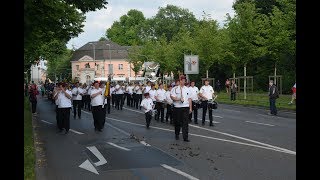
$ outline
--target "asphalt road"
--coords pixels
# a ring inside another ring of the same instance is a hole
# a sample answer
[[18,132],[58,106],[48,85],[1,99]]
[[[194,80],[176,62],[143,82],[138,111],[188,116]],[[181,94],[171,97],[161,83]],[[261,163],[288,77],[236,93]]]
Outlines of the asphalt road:
[[[174,126],[152,120],[150,129],[145,128],[145,117],[143,111],[125,106],[123,110],[116,110],[111,107],[111,114],[107,114],[105,126],[102,133],[94,131],[92,113],[82,110],[82,119],[73,119],[72,112],[70,119],[71,129],[68,135],[58,133],[55,118],[55,106],[46,99],[39,99],[37,110],[39,114],[33,118],[37,155],[37,165],[36,172],[37,178],[42,180],[67,179],[75,180],[84,179],[135,179],[139,180],[168,179],[186,179],[251,180],[287,180],[296,180],[296,120],[295,113],[278,111],[279,116],[269,116],[267,109],[219,104],[218,110],[214,110],[214,127],[210,127],[207,121],[205,126],[189,123],[189,138],[191,142],[184,142],[180,134],[180,140],[174,140]],[[202,117],[201,108],[198,114],[198,119]]]

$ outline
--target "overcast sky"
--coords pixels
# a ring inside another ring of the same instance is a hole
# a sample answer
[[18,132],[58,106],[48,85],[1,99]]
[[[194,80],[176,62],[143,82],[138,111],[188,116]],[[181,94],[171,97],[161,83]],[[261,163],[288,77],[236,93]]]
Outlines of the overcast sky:
[[192,13],[194,14],[197,19],[202,19],[203,11],[207,14],[210,14],[212,19],[217,20],[221,26],[226,19],[226,14],[229,13],[233,18],[234,14],[232,7],[234,0],[108,0],[109,4],[108,4],[106,9],[102,9],[94,12],[90,12],[86,14],[86,20],[84,23],[84,31],[77,37],[70,40],[67,45],[67,48],[72,49],[72,46],[77,49],[84,45],[88,42],[92,41],[96,41],[100,39],[100,37],[104,36],[107,29],[110,28],[114,21],[119,21],[120,17],[126,14],[129,10],[134,9],[141,11],[144,14],[145,18],[150,18],[156,15],[158,11],[159,7],[166,7],[168,4],[177,6],[184,9],[188,9]]

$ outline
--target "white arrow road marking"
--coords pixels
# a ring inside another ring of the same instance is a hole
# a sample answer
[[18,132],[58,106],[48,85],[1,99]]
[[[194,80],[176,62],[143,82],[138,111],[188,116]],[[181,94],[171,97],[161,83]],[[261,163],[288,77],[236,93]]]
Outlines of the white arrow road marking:
[[87,147],[99,160],[99,161],[95,163],[94,162],[95,166],[99,166],[107,163],[106,159],[103,157],[103,156],[98,150],[95,146],[90,146],[92,147]]
[[165,164],[161,164],[161,166],[165,168],[181,175],[191,180],[199,180],[199,179],[192,176],[184,172],[174,168]]
[[89,161],[88,158],[86,161],[82,163],[79,167],[87,170],[96,174],[99,174],[95,168]]
[[113,146],[126,151],[130,151],[130,149],[117,145],[111,142],[106,142],[109,144]]

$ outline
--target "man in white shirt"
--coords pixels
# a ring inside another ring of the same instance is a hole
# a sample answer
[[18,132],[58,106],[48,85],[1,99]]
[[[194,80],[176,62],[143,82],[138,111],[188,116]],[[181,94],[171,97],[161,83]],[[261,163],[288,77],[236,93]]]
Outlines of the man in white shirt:
[[205,125],[205,120],[207,109],[209,110],[209,114],[210,126],[214,126],[213,123],[212,108],[208,108],[208,101],[212,100],[215,95],[214,96],[214,91],[211,85],[209,85],[209,81],[207,78],[205,81],[205,85],[203,85],[200,89],[199,95],[202,99],[202,106],[203,110],[202,119],[202,125]]
[[155,120],[158,121],[159,121],[160,113],[161,115],[161,122],[164,123],[164,100],[166,99],[165,92],[167,92],[163,89],[163,85],[161,82],[159,85],[159,89],[155,91],[157,92],[155,94],[156,104],[157,114],[155,116]]
[[120,109],[122,110],[124,98],[124,85],[123,87],[121,83],[121,86],[119,82],[115,87],[115,90],[116,102],[115,104],[118,111]]
[[[135,90],[136,93],[135,104],[136,109],[138,109],[138,105],[140,104],[142,100],[142,96],[143,88],[142,83],[141,85],[140,83],[136,85],[134,90]],[[141,107],[140,105],[140,109],[141,111]]]
[[55,98],[57,101],[59,114],[58,112],[59,117],[58,120],[59,121],[58,126],[60,132],[62,132],[63,128],[65,129],[65,133],[66,135],[69,131],[70,127],[70,113],[71,105],[72,93],[71,91],[67,89],[67,87],[66,83],[59,83],[60,86],[58,90],[59,91]]
[[83,85],[78,83],[80,82],[76,82],[75,85],[75,87],[70,91],[72,92],[73,110],[74,119],[76,119],[76,115],[78,114],[78,118],[81,119],[81,115],[82,101],[82,96],[84,95],[85,91],[81,86]]
[[97,81],[96,80],[93,84],[94,88],[91,91],[90,95],[91,99],[92,111],[94,122],[94,126],[96,131],[100,131],[101,132],[103,128],[102,123],[103,125],[104,112],[102,107],[104,99],[103,95],[104,91],[99,86],[99,82]]
[[149,128],[152,117],[152,110],[154,109],[154,105],[152,100],[149,95],[149,93],[145,93],[144,95],[145,97],[142,101],[140,105],[141,106],[143,107],[145,113],[146,127]]
[[147,85],[144,89],[144,93],[146,93],[150,91],[151,89],[151,82],[149,81],[148,80]]
[[174,114],[175,133],[175,137],[177,141],[179,138],[180,130],[182,126],[183,141],[189,142],[188,135],[188,131],[189,115],[192,111],[192,107],[191,94],[189,90],[190,89],[185,86],[186,77],[182,75],[181,77],[180,75],[180,85],[174,87],[171,92],[171,99],[173,100],[174,106],[173,114]]
[[[191,86],[189,88],[191,94],[192,104],[192,109],[194,113],[194,124],[198,124],[197,120],[198,108],[198,104],[199,100],[198,97],[199,91],[198,87],[195,86],[195,81],[191,81]],[[189,116],[190,120],[192,119],[192,114],[191,112]]]
[[133,91],[134,87],[132,83],[131,83],[127,86],[126,91],[128,93],[127,96],[127,106],[132,107],[133,107],[133,99],[134,101],[133,96]]

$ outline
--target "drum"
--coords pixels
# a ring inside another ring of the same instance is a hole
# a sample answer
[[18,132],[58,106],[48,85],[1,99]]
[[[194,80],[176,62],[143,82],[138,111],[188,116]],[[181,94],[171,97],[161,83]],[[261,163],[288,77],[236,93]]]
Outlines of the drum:
[[202,108],[201,104],[203,103],[199,100],[194,100],[192,101],[193,103],[193,107],[197,109]]
[[208,108],[211,109],[217,109],[218,105],[216,101],[210,100],[208,102]]

